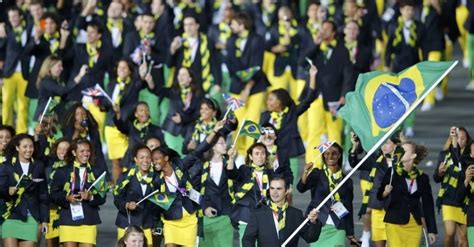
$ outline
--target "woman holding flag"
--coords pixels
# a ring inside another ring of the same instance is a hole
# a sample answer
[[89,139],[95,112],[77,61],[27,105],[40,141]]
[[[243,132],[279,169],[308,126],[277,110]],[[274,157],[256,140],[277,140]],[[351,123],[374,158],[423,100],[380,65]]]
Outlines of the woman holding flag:
[[456,234],[458,237],[459,245],[462,246],[467,243],[466,216],[463,210],[464,205],[462,201],[457,200],[456,192],[457,188],[461,187],[463,182],[463,173],[466,169],[467,165],[464,161],[464,156],[469,156],[469,149],[468,145],[471,141],[468,131],[463,127],[451,127],[450,132],[443,151],[440,152],[438,158],[438,166],[433,175],[434,182],[441,183],[441,185],[436,202],[437,209],[442,211],[443,220],[445,231],[445,237],[444,241],[446,246],[454,246]]
[[[336,246],[345,246],[346,235],[351,244],[360,245],[354,235],[353,208],[352,204],[353,198],[353,185],[350,178],[333,196],[333,197],[322,206],[318,217],[323,224],[319,240],[309,246],[313,247]],[[344,175],[342,169],[342,159],[343,149],[339,144],[333,143],[323,154],[323,166],[315,169],[313,163],[306,164],[300,180],[297,185],[298,191],[302,193],[311,190],[311,202],[308,208],[308,212],[312,209],[317,207],[323,200],[338,184],[343,179]]]
[[192,131],[186,138],[186,150],[189,152],[195,149],[198,145],[204,141],[207,135],[211,133],[213,129],[217,122],[217,118],[219,118],[220,112],[219,105],[214,99],[210,98],[204,98],[201,102],[199,111],[200,117],[196,122],[194,126]]
[[73,141],[66,157],[67,165],[58,169],[55,174],[51,188],[50,196],[53,202],[60,206],[59,215],[59,230],[60,242],[65,247],[91,247],[96,244],[97,230],[97,225],[101,223],[99,215],[100,206],[104,204],[106,199],[105,195],[101,195],[99,190],[92,186],[96,181],[104,176],[105,171],[94,164],[94,152],[92,151],[91,144],[87,139],[80,138]]
[[78,74],[74,77],[72,82],[66,84],[61,81],[61,75],[63,68],[62,60],[58,57],[52,55],[47,57],[42,64],[37,79],[36,86],[38,89],[38,106],[35,113],[34,119],[40,123],[45,114],[52,108],[52,104],[56,105],[54,110],[60,119],[64,118],[65,110],[65,98],[68,93],[75,89],[78,84],[82,81],[87,71],[87,66],[84,65],[80,70]]
[[159,213],[157,207],[147,200],[141,201],[141,199],[154,192],[158,186],[156,184],[156,177],[152,167],[151,156],[151,150],[145,144],[137,143],[133,149],[133,154],[135,166],[131,166],[127,172],[121,174],[114,189],[114,203],[118,210],[117,218],[115,223],[118,228],[118,240],[125,234],[125,229],[133,225],[140,226],[143,230],[147,239],[148,247],[153,245],[152,239],[153,217],[149,216]]
[[0,197],[5,200],[6,210],[2,212],[2,216],[5,220],[2,225],[1,234],[3,241],[3,246],[9,247],[18,246],[32,247],[39,242],[38,231],[40,223],[43,234],[46,232],[49,219],[48,202],[48,195],[43,163],[34,159],[35,155],[35,150],[33,137],[27,134],[17,134],[7,146],[5,153],[7,160],[4,164],[0,166]]
[[215,126],[211,132],[206,138],[186,160],[185,165],[189,169],[193,186],[198,190],[202,197],[201,204],[201,208],[198,213],[202,229],[200,236],[200,246],[207,247],[217,247],[232,246],[233,238],[233,228],[231,222],[230,216],[232,208],[233,190],[233,181],[229,179],[225,171],[225,167],[227,159],[227,148],[225,138],[232,129],[232,124],[236,128],[235,122],[227,122],[228,128],[224,128],[224,121],[219,121]]
[[228,177],[234,181],[234,203],[231,214],[231,218],[234,225],[238,225],[239,234],[241,240],[244,234],[247,224],[250,221],[251,211],[261,205],[267,203],[267,193],[269,186],[269,177],[273,170],[268,161],[268,152],[265,145],[261,143],[254,143],[247,151],[247,155],[245,160],[245,164],[241,165],[237,170],[235,166],[236,149],[233,146],[229,151],[229,160],[227,161],[226,172]]
[[316,86],[316,77],[318,70],[314,65],[311,65],[309,86],[305,96],[297,106],[286,89],[276,89],[271,91],[267,99],[267,111],[263,112],[260,117],[260,125],[269,124],[273,125],[275,127],[277,136],[276,144],[278,157],[282,160],[290,159],[290,166],[293,174],[298,174],[298,156],[304,154],[305,150],[301,137],[298,131],[297,125],[298,117],[306,111],[314,100],[316,96],[315,90]]
[[202,87],[195,82],[194,76],[190,68],[185,67],[181,67],[178,71],[174,85],[170,88],[157,88],[155,92],[160,98],[165,97],[169,98],[170,102],[168,114],[162,126],[165,131],[165,138],[167,145],[181,154],[183,147],[183,141],[187,134],[191,131],[192,123],[199,118],[199,109],[202,96]]
[[181,159],[176,151],[164,146],[160,146],[153,150],[152,155],[153,163],[158,181],[159,187],[158,187],[162,197],[167,199],[167,202],[160,206],[164,209],[161,218],[163,225],[164,243],[166,247],[183,246],[195,246],[198,227],[198,221],[196,214],[200,200],[199,192],[194,190],[190,180],[188,171],[184,166],[185,160]]
[[[377,193],[378,200],[388,200],[384,221],[386,224],[387,246],[419,246],[424,231],[425,239],[430,244],[435,243],[437,231],[434,207],[429,177],[416,167],[426,156],[428,152],[426,148],[411,142],[404,142],[402,146],[404,153],[399,163],[395,164],[386,172],[381,185]],[[425,224],[421,224],[424,217]],[[422,228],[426,224],[427,229]]]
[[108,181],[110,176],[109,173],[102,149],[102,145],[101,138],[98,125],[96,121],[92,115],[89,111],[85,109],[82,103],[78,102],[69,107],[65,115],[64,120],[62,124],[62,128],[63,136],[71,140],[75,140],[80,138],[89,140],[92,149],[91,151],[94,155],[91,162],[97,167],[100,167],[102,170],[107,171],[107,175]]

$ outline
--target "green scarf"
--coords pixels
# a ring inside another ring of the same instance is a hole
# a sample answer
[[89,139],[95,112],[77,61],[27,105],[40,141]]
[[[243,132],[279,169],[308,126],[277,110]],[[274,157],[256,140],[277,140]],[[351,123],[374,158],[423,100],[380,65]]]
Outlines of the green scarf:
[[[329,190],[329,191],[333,191],[341,180],[342,180],[343,176],[342,169],[339,169],[337,172],[333,173],[325,163],[323,166],[323,169],[328,180]],[[333,196],[334,200],[340,203],[341,199],[339,192],[336,192]]]
[[396,170],[396,172],[398,175],[407,179],[413,180],[416,179],[423,174],[423,171],[417,168],[416,163],[413,167],[412,170],[408,172],[403,168],[403,164],[401,162],[396,165],[395,164]]
[[56,31],[53,35],[50,35],[46,33],[43,35],[45,39],[49,44],[49,46],[51,54],[57,55],[57,53],[56,53],[59,47],[59,42],[60,36],[59,32]]
[[[202,70],[201,73],[201,77],[203,81],[202,86],[205,91],[208,91],[212,85],[211,86],[213,79],[211,73],[210,57],[210,53],[208,47],[208,40],[206,35],[199,33],[199,44],[198,51],[201,56],[201,62],[200,60]],[[182,37],[184,41],[183,44],[183,55],[182,66],[184,67],[191,68],[192,62],[193,64],[192,57],[192,50],[189,43],[188,35],[184,32]]]
[[266,199],[268,189],[269,181],[269,177],[267,171],[264,166],[256,166],[253,162],[250,166],[252,170],[252,174],[250,180],[245,183],[236,190],[234,194],[234,199],[233,204],[234,204],[241,199],[256,185],[258,186],[257,183],[257,179],[256,172],[259,171],[263,171],[262,182],[261,200],[265,201]]
[[[73,168],[70,174],[70,176],[69,181],[66,181],[63,187],[63,191],[66,192],[66,195],[71,195],[71,193],[72,183],[75,182],[76,178],[76,168],[78,171],[81,167],[81,164],[77,161],[75,160],[73,164]],[[95,177],[92,171],[92,169],[90,163],[87,163],[86,166],[87,176],[87,180],[84,184],[88,183],[91,184],[95,181]],[[93,195],[97,194],[95,190],[91,190],[91,191]],[[87,188],[82,188],[85,189]]]
[[451,156],[451,152],[448,151],[445,157],[445,162],[447,169],[446,173],[444,174],[436,202],[436,206],[440,212],[443,200],[446,196],[449,198],[455,199],[456,195],[458,180],[461,174],[462,169],[456,163],[455,165]]
[[237,38],[235,42],[236,50],[235,48],[236,54],[234,55],[238,58],[240,58],[242,56],[244,49],[245,48],[241,48],[241,45],[243,41],[248,39],[249,33],[249,31],[241,31],[243,32],[239,33]]
[[[403,41],[404,39],[403,28],[404,30],[405,23],[401,17],[398,18],[398,23],[397,27],[395,31],[395,38],[393,39],[392,46],[395,47]],[[413,21],[409,28],[409,37],[410,37],[407,43],[410,47],[414,48],[416,47],[417,39],[417,32],[416,25],[415,21]]]
[[273,124],[276,129],[276,130],[280,130],[282,123],[283,118],[289,111],[289,107],[285,107],[285,108],[283,111],[279,112],[272,112],[270,113],[271,117],[271,120]]
[[270,201],[270,205],[269,205],[275,215],[276,214],[278,217],[278,229],[280,233],[285,227],[285,223],[286,211],[288,207],[288,202],[285,202],[283,206],[284,207],[279,207],[272,201]]
[[97,60],[99,55],[99,51],[101,47],[101,42],[100,40],[96,43],[95,47],[88,43],[86,43],[86,51],[88,55],[88,64],[89,68],[92,68],[95,64]]
[[153,177],[153,169],[151,166],[148,173],[146,177],[143,177],[137,165],[129,170],[126,177],[119,183],[115,185],[113,193],[115,197],[116,196],[120,195],[122,192],[130,182],[131,178],[136,177],[137,181],[141,184],[146,184],[153,188],[153,183],[152,185]]
[[217,122],[216,118],[215,117],[208,123],[204,122],[201,118],[196,123],[194,131],[192,135],[192,140],[197,141],[195,142],[200,143],[200,138],[201,134],[204,134],[206,136],[210,134],[215,126]]
[[131,80],[130,76],[125,79],[121,78],[117,78],[117,83],[119,90],[118,96],[117,96],[115,100],[115,104],[121,105],[120,104],[121,98],[123,97],[123,93],[125,89],[128,85],[130,85]]
[[15,39],[17,43],[21,44],[21,41],[22,35],[25,30],[26,26],[26,22],[23,20],[22,20],[19,26],[13,28],[13,31],[15,35]]
[[151,123],[151,120],[149,119],[144,123],[140,123],[136,118],[133,122],[133,125],[136,130],[138,130],[138,131],[140,135],[140,139],[144,140],[143,139],[147,133],[148,132],[148,128]]

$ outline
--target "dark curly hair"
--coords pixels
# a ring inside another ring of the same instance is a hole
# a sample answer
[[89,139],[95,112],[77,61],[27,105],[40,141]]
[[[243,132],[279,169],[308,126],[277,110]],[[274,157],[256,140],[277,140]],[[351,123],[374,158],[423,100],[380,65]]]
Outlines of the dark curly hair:
[[21,141],[25,139],[30,139],[32,142],[34,147],[34,151],[32,157],[36,159],[36,154],[37,146],[34,140],[33,136],[30,135],[25,133],[21,133],[19,134],[14,136],[10,142],[7,145],[5,149],[5,158],[6,156],[7,160],[11,160],[14,157],[18,157],[18,152],[16,148],[19,147]]
[[73,155],[73,151],[77,151],[79,145],[85,144],[89,146],[91,154],[89,160],[89,164],[94,165],[95,159],[94,147],[93,146],[90,141],[85,138],[80,138],[73,140],[65,158],[68,163],[71,164],[73,163],[76,157]]

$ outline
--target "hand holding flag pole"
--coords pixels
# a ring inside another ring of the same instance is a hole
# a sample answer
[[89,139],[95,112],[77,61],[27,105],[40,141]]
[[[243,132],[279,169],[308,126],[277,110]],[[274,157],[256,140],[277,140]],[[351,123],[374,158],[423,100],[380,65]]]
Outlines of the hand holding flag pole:
[[103,178],[106,174],[105,170],[93,183],[87,190],[87,192],[88,192],[98,184]]
[[158,189],[154,191],[149,194],[141,199],[141,200],[136,203],[136,205],[138,205],[150,197],[154,195],[159,192],[161,191]]
[[[410,107],[403,114],[395,123],[391,125],[388,131],[381,137],[375,143],[366,155],[359,162],[337,185],[323,200],[316,208],[316,210],[320,210],[333,196],[350,178],[360,167],[397,129],[405,120],[416,108],[424,99],[443,79],[456,66],[458,62],[456,61],[450,65],[432,85],[430,85],[428,89],[423,91],[420,97],[418,97]],[[291,240],[306,224],[309,220],[307,217],[303,222],[285,241],[282,245],[282,247],[286,247],[286,246]],[[359,137],[362,136],[357,133]]]
[[16,185],[15,186],[16,189],[18,189],[18,187],[20,184],[25,175],[24,172],[19,179]]
[[114,103],[112,99],[99,84],[96,84],[96,88],[101,91],[104,97],[113,105],[114,105]]
[[234,140],[232,147],[235,147],[236,144],[241,131],[244,125],[245,125],[246,119],[244,119],[239,129],[238,130],[237,134]]
[[52,98],[53,97],[49,97],[49,98],[45,107],[41,115],[40,119],[39,124],[41,124],[46,113],[48,109],[50,104],[51,104]]

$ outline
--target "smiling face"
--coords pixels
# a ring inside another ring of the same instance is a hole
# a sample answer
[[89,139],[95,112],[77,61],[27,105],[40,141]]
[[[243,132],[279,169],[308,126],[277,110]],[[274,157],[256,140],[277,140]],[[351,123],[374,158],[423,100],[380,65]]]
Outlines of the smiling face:
[[208,122],[206,121],[210,121],[215,117],[216,111],[211,108],[208,104],[204,103],[202,103],[200,109],[200,115],[202,120]]
[[149,109],[147,105],[145,104],[138,104],[135,111],[135,116],[140,123],[144,123],[148,121],[150,117]]
[[266,161],[266,148],[261,146],[255,146],[252,150],[250,155],[249,156],[250,160],[257,166],[261,166],[265,165]]
[[56,156],[57,156],[59,160],[63,161],[64,160],[68,150],[70,146],[69,142],[66,141],[62,141],[64,142],[59,143],[56,150]]
[[168,157],[163,155],[161,152],[157,151],[158,152],[153,152],[152,156],[153,162],[153,164],[155,171],[160,171],[167,165],[168,161]]
[[459,130],[458,135],[457,141],[461,149],[465,148],[467,144],[468,139],[467,138],[467,133],[463,130]]
[[76,150],[72,150],[74,151],[72,152],[75,157],[75,160],[80,163],[83,164],[89,163],[88,162],[89,160],[91,155],[91,151],[90,146],[86,143],[80,143],[82,144],[78,144]]
[[3,151],[7,145],[11,140],[12,137],[10,131],[9,131],[5,129],[4,130],[0,130],[0,152],[4,152]]
[[131,75],[131,71],[129,67],[127,62],[122,60],[122,61],[119,62],[117,66],[117,77],[123,80],[127,78]]
[[336,147],[332,146],[325,152],[324,151],[323,157],[326,164],[326,165],[331,166],[337,166],[339,163],[339,159],[341,158],[341,154],[340,152]]
[[16,151],[17,149],[19,159],[24,162],[29,161],[32,157],[34,150],[34,145],[32,140],[28,138],[23,138],[16,147]]
[[148,173],[149,170],[151,166],[151,154],[150,150],[146,148],[139,149],[134,159],[139,169],[142,173]]
[[136,232],[133,232],[129,234],[127,238],[124,242],[127,247],[143,247],[144,245],[144,235],[140,233]]

